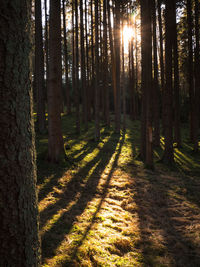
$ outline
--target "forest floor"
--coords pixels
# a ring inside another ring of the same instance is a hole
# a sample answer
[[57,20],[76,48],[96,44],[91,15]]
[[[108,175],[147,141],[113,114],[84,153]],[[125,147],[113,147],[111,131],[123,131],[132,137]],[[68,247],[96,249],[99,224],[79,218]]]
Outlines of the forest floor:
[[38,157],[38,179],[40,226],[40,232],[42,243],[42,267],[65,266],[80,267],[101,266],[170,266],[193,267],[200,266],[200,155],[193,155],[191,144],[185,138],[182,149],[175,149],[175,158],[176,166],[171,169],[158,162],[162,154],[162,147],[155,151],[155,170],[151,171],[144,168],[143,163],[138,159],[140,138],[139,131],[139,122],[129,122],[126,132],[119,135],[115,134],[113,128],[108,129],[102,126],[100,143],[94,142],[94,125],[91,124],[87,133],[83,128],[80,136],[75,134],[75,125],[73,116],[62,116],[66,152],[68,160],[54,166],[45,160],[47,149],[47,136],[37,136],[36,144]]

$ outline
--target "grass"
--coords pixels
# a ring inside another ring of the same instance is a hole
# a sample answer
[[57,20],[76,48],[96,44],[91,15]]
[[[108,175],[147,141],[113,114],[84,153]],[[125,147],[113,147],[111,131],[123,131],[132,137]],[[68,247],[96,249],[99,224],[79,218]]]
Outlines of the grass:
[[94,141],[94,126],[91,122],[87,133],[82,129],[80,136],[75,133],[75,122],[73,116],[62,115],[62,119],[66,153],[68,160],[56,165],[49,164],[46,160],[47,148],[47,135],[37,136],[36,144],[37,150],[38,180],[40,223],[40,233],[42,241],[42,267],[65,266],[81,267],[96,266],[188,266],[200,266],[200,156],[192,154],[192,146],[187,139],[186,129],[184,129],[185,140],[181,149],[175,148],[175,168],[173,170],[158,162],[162,155],[162,147],[155,150],[155,172],[145,169],[143,164],[137,157],[139,153],[140,127],[139,122],[128,122],[127,131],[116,135],[112,127],[108,129],[102,125],[101,132],[101,139],[98,143]]

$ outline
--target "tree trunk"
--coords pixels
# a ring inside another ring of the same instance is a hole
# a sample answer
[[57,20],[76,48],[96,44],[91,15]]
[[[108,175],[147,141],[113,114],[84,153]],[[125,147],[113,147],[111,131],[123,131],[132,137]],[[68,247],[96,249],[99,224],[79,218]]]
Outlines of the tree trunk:
[[41,0],[36,0],[35,3],[35,75],[34,80],[35,78],[35,84],[37,95],[37,124],[39,133],[44,133],[46,129],[45,112],[45,104],[44,83],[44,59],[43,48],[42,33],[42,29],[41,8]]
[[155,0],[153,0],[152,3],[152,9],[153,15],[152,13],[153,23],[153,46],[154,64],[154,70],[153,89],[153,97],[154,115],[154,145],[156,146],[160,146],[160,115],[159,100],[159,96],[160,92],[159,92],[158,73],[158,68],[157,49],[157,40],[156,21],[156,5]]
[[100,137],[100,118],[99,113],[100,107],[99,109],[100,102],[99,83],[99,39],[98,20],[98,15],[99,11],[98,10],[99,6],[98,4],[98,0],[95,0],[95,141],[99,141]]
[[103,57],[104,55],[103,69],[104,73],[103,78],[103,83],[105,98],[105,119],[107,126],[110,126],[109,107],[109,96],[108,77],[108,51],[107,38],[108,40],[107,31],[108,30],[107,23],[107,0],[104,0],[103,3]]
[[192,29],[193,25],[192,20],[192,5],[191,0],[187,0],[187,14],[188,32],[188,74],[189,93],[190,109],[190,138],[193,143],[194,141],[194,88],[193,77],[194,73],[193,66],[193,42],[192,37],[193,39],[192,33]]
[[199,122],[199,109],[200,91],[200,75],[199,77],[200,69],[200,57],[199,36],[199,1],[197,0],[195,0],[195,39],[196,43],[195,52],[195,91],[194,116],[194,151],[197,152],[199,148],[198,144],[198,140]]
[[75,0],[75,99],[76,117],[76,132],[79,133],[80,133],[80,114],[79,107],[80,103],[79,96],[79,56],[78,39],[78,4],[77,0]]
[[61,118],[60,114],[61,96],[62,77],[61,54],[61,25],[60,0],[50,0],[50,18],[49,41],[49,79],[48,86],[49,84],[48,91],[48,135],[49,133],[48,140],[48,160],[52,162],[59,162],[64,155],[64,146],[61,128]]
[[70,114],[71,112],[70,92],[69,82],[68,73],[68,53],[67,42],[66,25],[65,5],[65,0],[62,0],[62,4],[63,20],[63,32],[64,42],[63,40],[64,46],[64,54],[65,72],[65,84],[66,98],[67,114]]
[[82,94],[82,104],[83,118],[85,130],[89,129],[88,128],[87,110],[87,100],[86,83],[86,72],[85,55],[84,37],[84,33],[83,16],[83,0],[80,0],[80,35],[81,53],[81,76]]
[[32,266],[37,267],[40,263],[38,229],[38,214],[36,190],[36,168],[35,161],[36,157],[34,141],[33,118],[33,108],[30,75],[30,64],[29,60],[30,56],[30,38],[31,1],[13,1],[11,6],[9,0],[1,4],[0,28],[1,35],[0,46],[0,104],[1,108],[0,123],[0,178],[0,212],[1,216],[0,225],[0,266],[4,267],[23,266]]
[[116,0],[115,1],[115,10],[114,29],[114,43],[115,59],[115,63],[116,85],[116,99],[115,118],[115,129],[116,133],[120,133],[121,115],[121,101],[120,74],[120,46],[121,40],[120,35],[121,37],[120,30],[120,23],[121,19],[120,12],[120,2]]
[[173,164],[174,162],[173,151],[173,123],[172,114],[173,100],[172,79],[172,49],[173,41],[172,43],[173,23],[173,4],[171,1],[167,1],[166,4],[165,25],[166,32],[165,53],[165,62],[166,78],[164,94],[164,126],[165,144],[165,148],[163,158],[163,162],[169,165]]
[[142,140],[141,153],[142,157],[144,160],[147,167],[153,168],[153,164],[152,133],[152,40],[151,25],[152,5],[150,0],[141,0],[141,39],[142,61],[142,96],[143,100],[142,107],[142,123],[141,142]]
[[174,140],[177,144],[177,147],[181,147],[181,140],[180,121],[180,94],[179,75],[178,48],[177,39],[177,35],[176,16],[176,1],[174,0],[172,1],[173,5],[173,52],[174,76]]

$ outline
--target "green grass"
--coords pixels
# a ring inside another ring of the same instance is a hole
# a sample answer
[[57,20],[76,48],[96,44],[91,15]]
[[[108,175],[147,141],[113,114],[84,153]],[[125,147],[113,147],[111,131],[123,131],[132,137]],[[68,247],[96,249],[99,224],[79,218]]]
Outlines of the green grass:
[[175,148],[175,166],[174,170],[158,162],[163,152],[163,145],[154,151],[155,171],[147,170],[139,159],[140,133],[140,125],[138,121],[134,122],[128,121],[126,131],[116,135],[113,127],[107,128],[102,124],[101,131],[101,138],[99,142],[94,142],[94,124],[89,122],[89,129],[87,133],[82,127],[80,136],[76,134],[74,116],[62,115],[63,134],[65,142],[65,149],[68,160],[54,165],[46,162],[48,135],[38,135],[36,141],[37,157],[40,224],[40,233],[42,241],[42,266],[48,267],[57,266],[139,266],[200,266],[200,158],[199,154],[194,155],[192,151],[192,144],[188,142],[187,129],[183,129],[184,139],[182,149]]

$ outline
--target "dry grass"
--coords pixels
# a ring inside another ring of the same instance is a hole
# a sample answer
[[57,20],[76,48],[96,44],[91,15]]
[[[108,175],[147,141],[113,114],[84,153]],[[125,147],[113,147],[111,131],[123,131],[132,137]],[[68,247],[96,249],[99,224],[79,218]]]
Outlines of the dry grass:
[[[90,131],[79,137],[73,133],[73,127],[67,128],[70,118],[63,117],[65,133],[69,132],[67,138],[70,149],[66,150],[69,162],[54,166],[50,165],[43,160],[45,149],[44,137],[38,142],[39,176],[38,188],[39,192],[40,230],[42,241],[42,267],[65,266],[81,267],[108,266],[188,266],[200,266],[200,179],[194,173],[193,164],[196,171],[200,171],[197,159],[188,154],[188,147],[183,158],[189,161],[186,173],[179,163],[178,165],[179,171],[173,172],[160,164],[156,164],[155,172],[145,170],[142,163],[133,158],[138,152],[138,124],[131,124],[125,134],[118,135],[114,134],[112,129],[103,129],[101,142],[97,144],[92,141],[93,130],[91,125]],[[158,158],[161,151],[157,151]],[[191,170],[192,176],[188,171]]]

